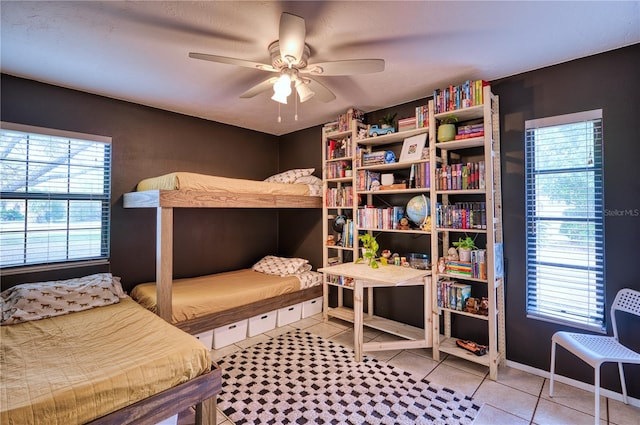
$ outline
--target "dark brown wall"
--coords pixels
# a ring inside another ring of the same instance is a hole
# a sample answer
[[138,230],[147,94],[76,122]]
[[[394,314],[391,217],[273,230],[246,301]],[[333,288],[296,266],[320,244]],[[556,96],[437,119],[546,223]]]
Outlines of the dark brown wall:
[[[309,209],[299,210],[281,210],[279,214],[279,248],[281,252],[289,255],[308,259],[315,269],[322,266],[322,211],[318,209]],[[279,169],[284,170],[296,168],[315,168],[314,176],[322,178],[322,160],[321,145],[322,131],[320,126],[310,128],[279,137],[278,147]]]
[[[500,98],[504,248],[508,264],[506,286],[507,357],[511,360],[544,370],[549,370],[550,356],[550,340],[553,333],[566,327],[526,318],[525,243],[524,125],[525,120],[603,108],[604,142],[605,242],[607,322],[610,305],[619,289],[629,287],[640,290],[640,281],[636,267],[640,256],[640,247],[635,241],[640,239],[640,180],[636,177],[640,155],[640,131],[638,126],[640,115],[640,44],[630,47],[507,78],[492,83],[492,89]],[[593,383],[592,369],[560,351],[558,372],[586,382]],[[640,352],[640,321],[627,320],[619,322],[625,342]],[[627,366],[627,384],[630,395],[640,399],[640,366]],[[616,369],[613,365],[604,365],[603,370],[603,386],[618,391],[620,387]],[[629,211],[618,217],[614,211]]]
[[[122,209],[122,194],[133,190],[140,179],[175,171],[187,171],[251,179],[262,179],[278,171],[278,137],[227,125],[40,83],[2,74],[1,79],[1,119],[5,121],[113,137],[112,189],[111,272],[122,277],[125,288],[130,289],[134,284],[155,279],[155,209]],[[277,210],[224,210],[195,209],[175,211],[174,271],[177,278],[247,267],[264,255],[278,252]],[[27,276],[3,277],[3,286],[16,279],[32,279]]]

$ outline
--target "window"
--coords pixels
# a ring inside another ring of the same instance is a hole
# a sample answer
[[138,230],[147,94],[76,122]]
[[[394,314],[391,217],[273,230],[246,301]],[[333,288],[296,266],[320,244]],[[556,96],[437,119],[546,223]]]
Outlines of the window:
[[105,263],[109,257],[109,246],[111,138],[3,123],[0,130],[0,267],[34,266],[59,267],[63,263],[94,260]]
[[604,226],[602,132],[602,109],[586,112],[526,121],[526,199],[527,233],[527,312],[529,317],[566,324],[576,327],[601,332],[605,331],[604,312]]

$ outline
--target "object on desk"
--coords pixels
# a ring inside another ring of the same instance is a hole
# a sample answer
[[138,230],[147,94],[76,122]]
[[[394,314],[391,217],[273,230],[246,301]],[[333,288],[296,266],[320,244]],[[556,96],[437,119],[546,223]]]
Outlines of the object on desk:
[[466,350],[471,352],[478,356],[486,355],[488,347],[469,340],[462,340],[458,339],[456,342],[457,346],[458,346]]
[[411,253],[407,255],[407,256],[410,267],[421,270],[429,270],[429,258],[428,254],[418,253]]

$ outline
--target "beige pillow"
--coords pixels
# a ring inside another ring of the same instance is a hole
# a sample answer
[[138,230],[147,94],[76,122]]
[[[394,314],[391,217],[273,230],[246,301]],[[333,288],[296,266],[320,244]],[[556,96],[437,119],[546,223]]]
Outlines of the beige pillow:
[[312,175],[307,175],[309,176],[303,176],[298,178],[293,182],[296,184],[302,184],[315,185],[322,186],[322,181],[321,179],[317,177]]
[[271,256],[266,256],[251,267],[255,271],[271,275],[281,276],[285,276],[300,273],[304,271],[304,267],[308,262],[308,260],[299,258],[290,258]]
[[47,318],[107,305],[118,303],[120,299],[126,297],[120,283],[120,278],[114,277],[109,273],[102,273],[61,281],[54,281],[20,284],[0,293],[0,300],[2,304],[2,316],[0,320],[0,325],[6,325]]
[[305,176],[311,175],[315,170],[314,168],[310,168],[306,169],[294,169],[279,173],[269,177],[264,180],[265,182],[284,183],[293,183],[297,180],[295,179]]

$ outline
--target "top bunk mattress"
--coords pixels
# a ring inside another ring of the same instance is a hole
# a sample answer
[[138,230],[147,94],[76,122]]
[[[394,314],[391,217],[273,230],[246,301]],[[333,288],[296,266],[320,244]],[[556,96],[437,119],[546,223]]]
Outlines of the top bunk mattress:
[[[321,274],[310,271],[296,275],[278,276],[258,272],[250,269],[232,271],[191,278],[179,279],[174,280],[172,286],[172,323],[177,323],[238,307],[258,301],[297,291],[304,288],[321,284]],[[131,292],[131,296],[144,307],[157,313],[156,301],[157,299],[156,282],[138,284]]]
[[169,324],[127,297],[116,304],[50,318],[11,325],[1,326],[0,372],[2,384],[0,388],[0,424],[21,423],[79,424],[88,422],[194,378],[209,371],[211,365],[208,350],[195,338]]
[[321,192],[317,190],[315,185],[286,183],[280,183],[232,178],[199,174],[187,172],[175,172],[166,175],[145,179],[138,183],[136,191],[157,190],[184,190],[218,192],[233,193],[256,194],[286,195],[307,196],[321,196]]

